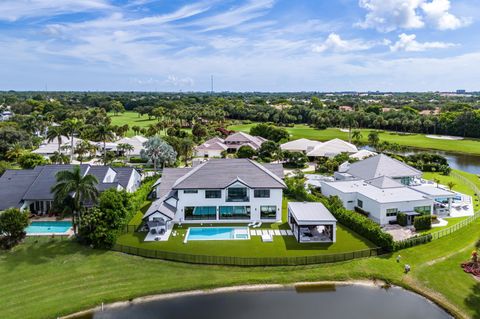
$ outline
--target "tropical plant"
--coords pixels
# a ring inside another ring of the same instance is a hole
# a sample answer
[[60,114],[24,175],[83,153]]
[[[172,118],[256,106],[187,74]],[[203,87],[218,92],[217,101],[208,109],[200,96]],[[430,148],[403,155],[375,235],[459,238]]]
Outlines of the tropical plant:
[[27,152],[23,146],[23,145],[17,142],[18,143],[13,144],[10,149],[6,152],[5,156],[8,160],[15,161],[22,155],[26,153]]
[[251,146],[247,145],[241,145],[243,146],[239,147],[236,153],[237,158],[248,158],[250,159],[254,157],[257,153]]
[[47,136],[47,140],[49,143],[55,140],[57,141],[58,145],[58,152],[62,151],[61,150],[62,141],[62,137],[64,134],[64,127],[57,125],[53,125],[48,127]]
[[456,183],[452,181],[450,181],[447,183],[447,187],[450,189],[448,190],[452,190],[456,185]]
[[39,154],[33,153],[23,153],[17,160],[18,164],[24,169],[31,169],[37,166],[43,165],[47,165],[51,162],[43,156]]
[[105,123],[103,123],[96,126],[93,132],[93,135],[95,139],[102,142],[103,144],[103,161],[104,165],[107,165],[107,158],[106,143],[109,141],[113,140],[115,136],[110,125]]
[[29,212],[23,212],[16,208],[9,208],[0,214],[0,244],[3,249],[10,249],[18,243],[24,238],[26,234],[25,229],[29,223]]
[[55,164],[69,164],[70,162],[70,157],[62,153],[55,151],[50,157],[50,161]]
[[68,119],[63,122],[61,127],[62,131],[65,135],[66,136],[70,138],[70,161],[73,161],[74,149],[74,136],[79,133],[80,129],[82,128],[84,124],[82,120],[80,120],[77,118],[71,118],[69,119]]
[[141,157],[147,159],[153,163],[154,169],[156,172],[158,164],[162,164],[162,166],[175,162],[177,156],[177,152],[168,144],[158,136],[154,136],[150,138],[143,144],[144,148],[141,152]]
[[368,135],[368,141],[370,144],[370,145],[374,147],[377,146],[380,140],[379,135],[379,133],[375,131],[371,131]]
[[77,232],[77,227],[83,211],[83,204],[86,202],[95,202],[98,196],[98,191],[96,187],[98,180],[94,175],[88,174],[84,175],[79,165],[75,165],[72,170],[64,170],[56,173],[56,183],[51,190],[54,195],[54,200],[57,202],[64,202],[68,196],[72,198],[71,205],[72,203],[72,222],[75,235]]
[[354,130],[353,132],[352,130],[352,136],[351,136],[353,141],[354,141],[355,144],[359,144],[361,140],[363,137],[362,132],[358,130]]

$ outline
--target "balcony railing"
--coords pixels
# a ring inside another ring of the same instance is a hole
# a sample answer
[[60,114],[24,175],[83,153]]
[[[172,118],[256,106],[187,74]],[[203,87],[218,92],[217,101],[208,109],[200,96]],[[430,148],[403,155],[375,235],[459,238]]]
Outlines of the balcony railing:
[[230,197],[227,197],[226,202],[249,202],[249,197],[247,196],[247,197],[238,198],[232,197],[234,198]]

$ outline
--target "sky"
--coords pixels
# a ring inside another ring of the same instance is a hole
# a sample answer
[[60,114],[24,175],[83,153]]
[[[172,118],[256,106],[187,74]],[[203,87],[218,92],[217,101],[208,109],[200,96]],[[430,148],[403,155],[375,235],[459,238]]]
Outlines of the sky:
[[282,92],[305,91],[450,91],[458,89],[480,90],[480,0],[201,0],[197,1],[171,0],[0,0],[0,90],[149,91],[209,91],[213,75],[215,91],[269,91]]

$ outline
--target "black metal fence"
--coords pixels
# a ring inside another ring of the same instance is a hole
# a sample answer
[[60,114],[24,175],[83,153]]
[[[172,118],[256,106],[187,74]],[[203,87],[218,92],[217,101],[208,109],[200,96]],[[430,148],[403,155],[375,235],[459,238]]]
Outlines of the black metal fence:
[[119,252],[149,258],[154,258],[189,263],[215,265],[246,266],[292,266],[316,264],[329,263],[348,261],[353,259],[370,257],[379,255],[383,253],[382,248],[375,248],[364,250],[343,253],[306,256],[270,257],[240,257],[220,256],[202,255],[171,252],[154,249],[148,249],[117,244],[112,249]]
[[450,227],[428,234],[411,238],[396,242],[396,250],[398,250],[418,245],[430,242],[430,241],[439,239],[453,233],[477,220],[480,216],[480,212],[476,212],[473,216],[471,216],[464,220]]

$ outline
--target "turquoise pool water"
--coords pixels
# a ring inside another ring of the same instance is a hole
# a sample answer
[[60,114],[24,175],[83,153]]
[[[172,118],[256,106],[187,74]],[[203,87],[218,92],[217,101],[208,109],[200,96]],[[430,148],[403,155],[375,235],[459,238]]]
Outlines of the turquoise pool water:
[[64,234],[72,227],[72,223],[68,221],[33,221],[26,229],[27,235],[32,234]]
[[186,241],[195,240],[233,240],[250,239],[248,227],[190,227],[187,233]]

